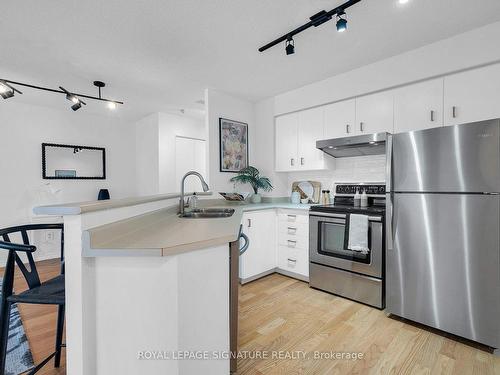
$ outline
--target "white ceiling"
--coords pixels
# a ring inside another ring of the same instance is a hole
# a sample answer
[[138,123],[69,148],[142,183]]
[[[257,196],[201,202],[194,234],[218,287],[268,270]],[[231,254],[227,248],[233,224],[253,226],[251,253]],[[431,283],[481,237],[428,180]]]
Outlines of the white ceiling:
[[[185,108],[187,113],[200,115],[204,105],[195,102],[203,98],[203,89],[208,87],[222,90],[250,100],[265,98],[337,74],[500,20],[500,0],[411,0],[404,6],[396,0],[363,0],[348,10],[349,30],[342,34],[335,32],[335,22],[326,23],[318,28],[312,28],[295,37],[296,54],[286,57],[283,44],[262,53],[257,52],[258,47],[302,24],[313,14],[322,9],[329,10],[343,2],[339,0],[116,0],[25,0],[20,1],[2,1],[0,5],[0,78],[23,80],[55,87],[62,85],[75,92],[94,93],[93,80],[100,79],[108,83],[104,95],[127,102],[116,115],[134,119],[155,111],[169,111]],[[55,95],[38,93],[25,88],[25,96],[8,99],[60,106],[68,105]],[[90,102],[81,112],[106,113],[104,107]]]

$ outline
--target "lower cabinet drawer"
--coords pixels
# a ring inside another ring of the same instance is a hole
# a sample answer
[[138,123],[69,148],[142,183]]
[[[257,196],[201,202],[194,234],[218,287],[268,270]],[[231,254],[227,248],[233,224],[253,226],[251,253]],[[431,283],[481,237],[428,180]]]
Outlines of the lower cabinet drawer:
[[304,249],[297,249],[279,245],[278,248],[278,267],[283,270],[296,273],[304,276],[308,277],[309,273],[309,266],[308,251]]
[[308,251],[309,247],[309,238],[307,237],[301,237],[288,235],[280,233],[279,235],[278,233],[278,244],[282,246],[285,246],[292,249],[301,249],[305,251]]

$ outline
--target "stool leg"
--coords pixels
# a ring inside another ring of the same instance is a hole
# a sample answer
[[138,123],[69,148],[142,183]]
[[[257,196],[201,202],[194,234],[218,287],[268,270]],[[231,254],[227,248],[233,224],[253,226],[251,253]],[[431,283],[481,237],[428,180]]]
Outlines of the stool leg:
[[65,306],[63,305],[59,305],[58,308],[57,328],[56,339],[56,344],[55,348],[56,352],[55,359],[55,366],[56,368],[60,367],[61,351],[61,347],[62,343],[63,333],[65,314]]
[[9,331],[10,315],[11,307],[11,303],[5,300],[5,298],[0,298],[2,299],[0,311],[0,375],[5,375],[6,357],[7,350]]

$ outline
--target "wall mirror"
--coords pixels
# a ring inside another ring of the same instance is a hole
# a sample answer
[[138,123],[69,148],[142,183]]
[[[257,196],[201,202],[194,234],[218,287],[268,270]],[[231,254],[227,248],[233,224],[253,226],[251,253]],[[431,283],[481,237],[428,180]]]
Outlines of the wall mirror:
[[43,179],[106,179],[105,154],[105,148],[74,145],[67,145],[47,143],[42,143],[42,171]]

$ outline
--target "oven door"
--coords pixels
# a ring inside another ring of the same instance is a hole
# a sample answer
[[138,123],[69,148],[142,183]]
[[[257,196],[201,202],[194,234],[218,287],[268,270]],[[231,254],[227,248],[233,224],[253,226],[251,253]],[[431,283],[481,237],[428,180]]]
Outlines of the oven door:
[[340,214],[324,214],[316,212],[310,215],[310,261],[314,263],[335,267],[340,269],[380,278],[382,277],[383,254],[383,224],[382,217],[378,216],[370,217],[369,222],[369,244],[370,252],[366,254],[346,249],[345,247],[346,223],[346,215]]

